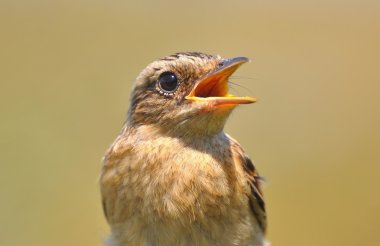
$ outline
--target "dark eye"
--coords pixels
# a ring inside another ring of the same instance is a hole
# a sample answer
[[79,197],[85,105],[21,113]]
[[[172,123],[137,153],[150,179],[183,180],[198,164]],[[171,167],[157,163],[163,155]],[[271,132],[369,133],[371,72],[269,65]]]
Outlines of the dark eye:
[[171,72],[165,72],[161,74],[158,79],[158,85],[161,90],[165,93],[170,93],[174,92],[177,88],[178,84],[178,80],[175,74]]

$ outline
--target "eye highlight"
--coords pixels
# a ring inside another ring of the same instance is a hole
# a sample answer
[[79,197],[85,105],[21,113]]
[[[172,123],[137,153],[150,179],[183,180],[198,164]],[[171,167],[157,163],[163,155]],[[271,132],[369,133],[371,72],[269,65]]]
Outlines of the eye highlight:
[[163,72],[159,77],[157,83],[159,88],[164,94],[168,94],[169,95],[173,94],[178,87],[179,82],[178,81],[177,77],[174,73],[170,72]]

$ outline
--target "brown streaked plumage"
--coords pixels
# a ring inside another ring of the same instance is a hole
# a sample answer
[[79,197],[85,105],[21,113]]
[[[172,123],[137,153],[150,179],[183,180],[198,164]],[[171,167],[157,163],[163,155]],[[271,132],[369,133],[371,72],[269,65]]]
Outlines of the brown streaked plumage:
[[108,246],[129,246],[214,245],[225,246],[229,245],[254,246],[265,245],[266,216],[264,202],[260,187],[260,179],[254,166],[240,145],[223,131],[226,120],[234,107],[240,104],[253,103],[255,99],[247,97],[236,97],[228,94],[228,78],[247,58],[241,57],[227,59],[202,53],[188,52],[167,56],[148,65],[137,78],[131,96],[131,103],[127,120],[120,134],[105,155],[100,180],[101,191],[104,211],[112,232],[107,242]]

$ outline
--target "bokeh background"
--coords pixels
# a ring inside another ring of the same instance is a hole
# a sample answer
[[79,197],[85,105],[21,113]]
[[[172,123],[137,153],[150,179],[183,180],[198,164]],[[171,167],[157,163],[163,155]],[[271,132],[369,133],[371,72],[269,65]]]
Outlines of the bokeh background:
[[0,0],[0,150],[0,246],[89,245],[100,246],[108,233],[108,228],[102,213],[97,182],[102,154],[116,136],[125,118],[131,85],[139,72],[152,60],[179,51],[202,51],[227,57],[243,55],[251,58],[254,62],[244,65],[234,76],[233,94],[257,96],[259,103],[238,108],[229,121],[225,130],[241,142],[267,180],[265,188],[269,220],[268,239],[275,245],[288,246],[353,245],[380,245],[380,101],[379,97],[380,89],[380,2],[368,0],[273,1],[251,0],[229,1],[202,1],[38,0]]

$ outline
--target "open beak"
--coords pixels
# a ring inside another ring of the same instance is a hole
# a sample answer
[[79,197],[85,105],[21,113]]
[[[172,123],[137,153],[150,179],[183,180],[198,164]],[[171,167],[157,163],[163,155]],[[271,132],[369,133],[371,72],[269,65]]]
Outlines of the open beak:
[[221,106],[233,106],[241,104],[247,104],[254,103],[257,99],[250,97],[240,97],[234,96],[228,93],[228,80],[231,75],[244,63],[248,62],[250,60],[245,57],[237,57],[235,58],[227,59],[223,61],[222,65],[206,76],[198,81],[190,93],[186,97],[186,99],[197,102],[204,102],[216,107]]

